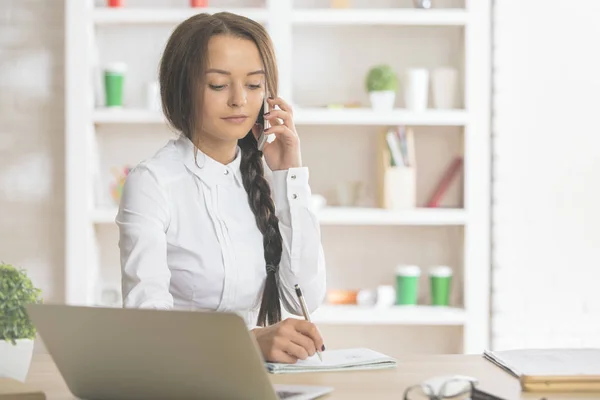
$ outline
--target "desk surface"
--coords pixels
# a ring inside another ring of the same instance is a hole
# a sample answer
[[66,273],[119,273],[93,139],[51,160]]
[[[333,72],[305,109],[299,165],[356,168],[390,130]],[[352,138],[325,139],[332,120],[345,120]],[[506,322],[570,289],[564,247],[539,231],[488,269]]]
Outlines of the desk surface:
[[[480,381],[479,388],[508,400],[519,399],[533,399],[562,400],[600,398],[600,393],[592,394],[561,394],[521,393],[517,380],[477,355],[443,355],[425,356],[409,356],[400,358],[398,368],[390,370],[316,373],[275,375],[270,375],[272,383],[320,385],[331,386],[335,388],[333,393],[322,399],[327,400],[344,399],[348,400],[361,399],[380,400],[387,399],[400,400],[405,388],[433,376],[459,374],[476,377]],[[58,371],[51,357],[47,354],[34,354],[27,381],[31,385],[44,391],[49,400],[71,400],[76,399],[69,391]]]

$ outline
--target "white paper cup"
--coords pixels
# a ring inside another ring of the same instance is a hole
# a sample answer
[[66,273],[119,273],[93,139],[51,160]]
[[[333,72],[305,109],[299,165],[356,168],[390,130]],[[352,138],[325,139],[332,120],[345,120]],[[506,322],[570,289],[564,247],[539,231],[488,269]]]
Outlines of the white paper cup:
[[457,89],[458,72],[455,68],[447,67],[440,67],[433,70],[432,75],[432,88],[433,104],[436,109],[453,109],[457,107],[456,103]]
[[405,105],[408,110],[415,111],[425,111],[428,107],[429,77],[429,70],[422,68],[416,68],[412,69],[408,69],[405,74],[404,95]]

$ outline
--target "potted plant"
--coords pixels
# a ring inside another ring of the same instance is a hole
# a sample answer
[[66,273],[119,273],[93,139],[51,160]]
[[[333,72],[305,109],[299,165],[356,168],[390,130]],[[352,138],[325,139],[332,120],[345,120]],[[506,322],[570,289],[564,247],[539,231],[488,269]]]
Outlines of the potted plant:
[[43,300],[40,298],[41,290],[34,287],[25,271],[8,264],[0,263],[0,376],[6,376],[24,382],[28,372],[33,352],[33,348],[36,330],[26,312],[26,304],[39,303]]
[[378,110],[391,110],[394,106],[398,84],[398,78],[391,66],[382,63],[371,68],[368,73],[366,79],[366,87],[369,95],[372,108]]

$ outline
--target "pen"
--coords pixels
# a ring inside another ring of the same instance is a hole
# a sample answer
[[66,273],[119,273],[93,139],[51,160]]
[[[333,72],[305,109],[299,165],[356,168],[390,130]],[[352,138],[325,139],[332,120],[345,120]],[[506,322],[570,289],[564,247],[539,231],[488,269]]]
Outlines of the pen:
[[[307,322],[312,322],[310,318],[310,316],[301,290],[298,284],[295,285],[295,290],[299,300],[305,320],[309,321]],[[320,349],[316,349],[316,351],[320,360],[322,361],[322,355]]]

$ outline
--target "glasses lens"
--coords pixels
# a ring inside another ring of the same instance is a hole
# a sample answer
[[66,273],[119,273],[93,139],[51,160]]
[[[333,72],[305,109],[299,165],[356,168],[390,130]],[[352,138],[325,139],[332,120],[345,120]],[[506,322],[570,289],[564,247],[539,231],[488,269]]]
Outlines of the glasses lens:
[[461,379],[452,379],[445,382],[440,389],[440,397],[447,399],[468,399],[470,395],[471,389],[471,382],[467,380]]

